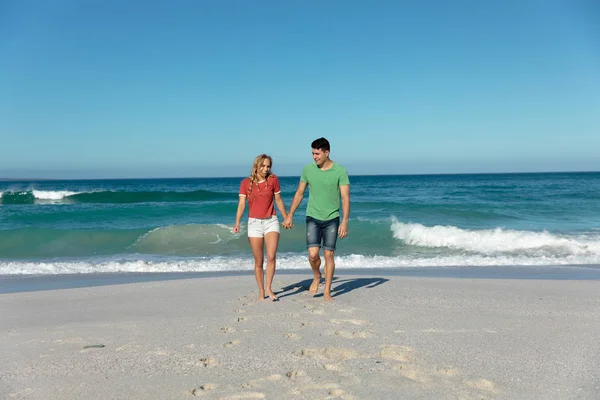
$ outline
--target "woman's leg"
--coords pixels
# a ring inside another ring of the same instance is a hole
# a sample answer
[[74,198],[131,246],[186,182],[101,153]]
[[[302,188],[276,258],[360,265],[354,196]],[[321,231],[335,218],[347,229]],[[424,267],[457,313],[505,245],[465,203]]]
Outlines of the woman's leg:
[[266,294],[268,295],[271,300],[277,300],[277,297],[272,290],[272,283],[275,272],[276,266],[276,256],[280,234],[277,232],[270,232],[265,235],[267,262]]
[[265,295],[264,280],[264,271],[263,267],[264,259],[264,254],[263,250],[264,246],[264,239],[260,237],[249,237],[248,239],[251,247],[254,258],[254,270],[255,276],[259,291],[258,299],[260,300],[264,299]]

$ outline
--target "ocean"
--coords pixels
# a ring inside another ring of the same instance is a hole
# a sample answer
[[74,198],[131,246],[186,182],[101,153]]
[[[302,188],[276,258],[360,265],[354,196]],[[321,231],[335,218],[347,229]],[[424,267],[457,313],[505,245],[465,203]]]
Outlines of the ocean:
[[[338,241],[336,268],[357,270],[451,268],[493,268],[497,271],[517,267],[574,266],[597,269],[600,264],[600,172],[584,173],[557,173],[351,176],[351,215],[348,237]],[[76,274],[177,273],[201,272],[226,273],[252,270],[253,264],[245,229],[246,210],[242,232],[236,236],[232,232],[241,178],[7,181],[0,182],[0,276]],[[278,270],[307,270],[305,242],[304,212],[308,198],[307,194],[294,219],[295,229],[282,231],[278,255]],[[280,177],[284,202],[288,209],[299,181],[299,177]]]

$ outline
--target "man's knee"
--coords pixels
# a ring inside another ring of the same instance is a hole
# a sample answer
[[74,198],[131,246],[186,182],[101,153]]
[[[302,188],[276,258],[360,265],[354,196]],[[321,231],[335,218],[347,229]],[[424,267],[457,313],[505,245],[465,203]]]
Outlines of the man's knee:
[[319,255],[319,248],[317,247],[313,247],[315,248],[309,248],[308,254],[309,258],[309,260],[314,262],[315,261],[319,260],[320,256]]
[[334,258],[334,251],[330,250],[324,250],[324,256],[327,262],[328,261],[333,262]]

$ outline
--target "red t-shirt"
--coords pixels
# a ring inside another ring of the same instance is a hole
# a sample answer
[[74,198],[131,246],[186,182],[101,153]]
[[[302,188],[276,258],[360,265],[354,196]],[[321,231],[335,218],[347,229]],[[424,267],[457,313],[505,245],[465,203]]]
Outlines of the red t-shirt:
[[240,187],[239,195],[242,196],[247,197],[249,206],[249,218],[269,218],[276,214],[274,206],[274,195],[281,192],[279,180],[275,175],[271,174],[266,181],[255,183],[252,189],[251,193],[249,193],[250,183],[250,179],[246,178],[242,180]]

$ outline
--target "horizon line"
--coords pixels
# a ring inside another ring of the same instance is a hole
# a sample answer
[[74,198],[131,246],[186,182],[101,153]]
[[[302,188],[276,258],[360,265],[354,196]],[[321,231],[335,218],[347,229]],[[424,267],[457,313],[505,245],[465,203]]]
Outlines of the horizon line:
[[[464,175],[507,175],[530,174],[570,174],[593,173],[600,173],[600,170],[584,170],[580,171],[532,171],[510,172],[472,172],[426,173],[383,174],[349,174],[350,177],[367,177],[390,176],[441,176]],[[108,177],[98,178],[0,178],[0,182],[31,181],[70,181],[85,180],[89,181],[94,180],[153,180],[162,179],[166,180],[189,179],[225,179],[244,178],[245,176],[191,176],[169,177],[128,177],[112,178]],[[274,174],[279,177],[286,178],[293,178],[301,176],[299,175],[282,175]]]

